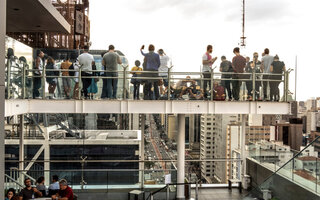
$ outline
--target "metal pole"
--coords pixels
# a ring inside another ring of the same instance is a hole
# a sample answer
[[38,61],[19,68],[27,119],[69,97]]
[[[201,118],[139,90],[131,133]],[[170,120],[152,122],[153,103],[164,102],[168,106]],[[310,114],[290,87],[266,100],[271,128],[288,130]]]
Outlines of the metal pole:
[[169,69],[168,67],[168,87],[167,92],[168,100],[170,100],[171,90],[171,71],[172,65]]
[[195,196],[195,200],[198,200],[198,188],[199,190],[198,183],[198,179],[196,182]]
[[11,59],[9,56],[7,59],[7,98],[10,99],[11,97],[11,85],[10,87],[11,83]]
[[183,114],[178,114],[178,127],[177,146],[177,174],[177,183],[182,185],[177,185],[177,200],[183,200],[185,199],[184,188],[184,184],[183,186],[185,174],[185,115]]
[[[0,53],[0,63],[5,63],[5,45],[6,25],[6,7],[7,9],[6,2],[8,1],[0,1]],[[4,182],[5,176],[4,178],[5,170],[5,161],[4,156],[5,158],[5,152],[4,131],[4,121],[5,120],[0,120],[0,130],[2,134],[0,134],[0,185],[1,187],[0,192],[0,196],[1,198],[5,196],[3,186],[4,186]],[[1,101],[0,110],[0,116],[4,119],[4,115],[5,95],[5,69],[1,67],[0,78],[0,103]]]
[[42,99],[45,99],[45,81],[46,83],[45,78],[45,66],[43,66],[43,69],[41,75],[42,81],[41,85],[42,83]]
[[170,189],[168,184],[167,183],[167,187],[166,190],[167,188],[166,193],[166,200],[169,200],[170,198]]
[[[144,161],[145,159],[144,155],[144,151],[145,145],[144,146],[145,126],[145,119],[146,115],[145,114],[141,114],[141,147],[140,160]],[[141,183],[140,187],[143,191],[144,185],[144,176],[145,164],[144,162],[140,162],[140,183]]]
[[295,62],[295,99],[294,99],[296,102],[297,98],[297,78],[298,74],[297,70],[298,66],[297,61],[297,57],[296,55]]
[[82,80],[81,82],[82,75],[81,77],[82,70],[83,69],[79,68],[78,81],[78,99],[80,100],[81,99],[82,87]]
[[253,101],[257,100],[256,99],[256,85],[255,87],[256,79],[256,75],[255,68],[253,69],[252,78],[252,91],[253,95],[252,93]]
[[213,78],[214,74],[213,70],[215,69],[211,69],[210,85],[211,91],[210,95],[211,97],[211,101],[213,101],[213,97],[214,93],[213,90],[214,92],[213,87]]
[[246,162],[245,157],[246,159],[245,152],[245,145],[246,139],[245,141],[246,135],[246,115],[244,114],[242,114],[241,119],[242,117],[242,121],[241,128],[242,128],[241,135],[241,150],[242,166],[242,181],[245,181],[246,169]]
[[24,114],[20,115],[19,132],[19,174],[19,183],[23,185],[24,177],[23,173],[22,173],[24,169],[24,115],[22,115]]
[[126,70],[128,66],[124,67],[123,68],[123,98],[125,101],[126,97]]
[[26,63],[23,63],[23,67],[22,71],[23,69],[22,76],[22,99],[25,99],[26,97]]

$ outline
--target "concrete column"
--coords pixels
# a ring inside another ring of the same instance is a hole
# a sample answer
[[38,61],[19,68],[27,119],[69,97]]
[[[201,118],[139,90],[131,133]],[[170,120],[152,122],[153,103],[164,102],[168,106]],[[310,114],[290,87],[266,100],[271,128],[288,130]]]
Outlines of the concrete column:
[[[178,114],[178,126],[177,145],[177,183],[184,183],[185,173],[185,115],[183,114]],[[185,185],[178,185],[177,188],[177,199],[180,200],[184,200],[185,198],[184,191],[185,193],[184,186]]]
[[[22,172],[24,169],[24,115],[20,115],[19,132],[19,171]],[[21,173],[20,174],[20,183],[23,183],[24,181],[24,175]]]
[[[145,114],[141,114],[141,138],[140,155],[140,160],[145,160],[144,154],[145,150],[144,152],[145,147],[144,143],[145,133],[145,119],[146,115]],[[140,188],[143,189],[144,187],[144,174],[145,164],[144,162],[140,162],[139,164],[139,168],[140,172],[139,171],[140,184]]]
[[242,114],[241,119],[242,117],[241,128],[241,152],[242,168],[242,177],[243,179],[246,174],[246,165],[245,148],[245,143],[246,139],[245,141],[246,133],[246,115],[244,114]]
[[[4,130],[4,111],[5,83],[5,67],[0,67],[0,71],[0,116],[2,120],[0,120],[0,198],[4,197],[4,183],[5,163],[5,151]],[[4,0],[0,1],[0,62],[2,66],[4,66],[5,62],[5,46],[6,24],[6,2],[7,1]]]

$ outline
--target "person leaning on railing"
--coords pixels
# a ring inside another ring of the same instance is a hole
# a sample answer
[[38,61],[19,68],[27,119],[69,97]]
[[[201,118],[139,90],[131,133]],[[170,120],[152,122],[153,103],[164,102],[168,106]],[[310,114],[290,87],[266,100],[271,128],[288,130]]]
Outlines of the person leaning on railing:
[[282,75],[284,71],[285,73],[286,68],[284,62],[280,61],[279,62],[279,57],[277,54],[274,58],[274,60],[271,64],[270,68],[270,72],[275,75],[271,75],[270,79],[273,80],[278,80],[276,81],[270,81],[270,100],[273,101],[279,101],[280,99],[279,85],[282,79]]
[[[161,95],[165,95],[164,91],[166,91],[168,86],[168,76],[169,62],[170,58],[166,55],[163,49],[159,49],[158,52],[158,53],[160,57],[160,66],[158,70],[159,72],[159,76],[163,78],[162,80],[162,84],[159,84],[160,89],[160,93]],[[164,87],[164,88],[162,87],[163,85]]]
[[274,58],[274,57],[269,55],[269,51],[270,52],[268,48],[267,48],[265,49],[264,50],[264,56],[262,58],[261,63],[262,61],[261,67],[263,74],[264,72],[263,79],[263,92],[264,100],[268,100],[267,90],[269,81],[268,82],[269,76],[271,63],[273,62]]

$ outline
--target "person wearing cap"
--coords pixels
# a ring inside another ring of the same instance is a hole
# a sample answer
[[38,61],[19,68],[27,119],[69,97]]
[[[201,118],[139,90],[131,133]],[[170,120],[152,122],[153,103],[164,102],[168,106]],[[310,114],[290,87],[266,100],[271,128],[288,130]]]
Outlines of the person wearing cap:
[[274,60],[271,64],[270,69],[270,73],[274,74],[270,76],[270,79],[276,81],[270,81],[270,100],[273,101],[279,101],[280,98],[279,85],[282,79],[282,75],[283,73],[286,69],[284,62],[280,61],[279,62],[279,57],[277,54],[274,58]]
[[73,192],[71,188],[70,186],[69,188],[67,181],[64,179],[63,179],[59,181],[59,184],[60,188],[57,194],[53,195],[52,194],[52,199],[55,200],[73,200],[74,198]]
[[232,91],[230,86],[231,82],[232,75],[228,73],[232,73],[233,71],[232,64],[231,62],[227,60],[225,56],[222,56],[221,59],[222,63],[221,61],[220,68],[220,72],[222,72],[221,78],[224,79],[229,79],[227,80],[222,80],[221,83],[222,86],[227,89],[227,94],[229,102],[231,99],[232,101]]

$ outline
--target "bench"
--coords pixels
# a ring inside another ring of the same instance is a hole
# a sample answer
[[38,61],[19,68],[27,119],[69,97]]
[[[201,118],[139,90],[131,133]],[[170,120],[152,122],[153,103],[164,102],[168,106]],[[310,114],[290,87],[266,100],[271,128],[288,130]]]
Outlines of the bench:
[[238,188],[240,193],[242,193],[242,184],[241,180],[237,179],[229,179],[228,182],[228,189],[231,190],[232,190],[232,184],[234,183],[238,183]]

